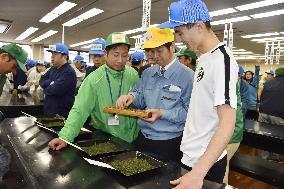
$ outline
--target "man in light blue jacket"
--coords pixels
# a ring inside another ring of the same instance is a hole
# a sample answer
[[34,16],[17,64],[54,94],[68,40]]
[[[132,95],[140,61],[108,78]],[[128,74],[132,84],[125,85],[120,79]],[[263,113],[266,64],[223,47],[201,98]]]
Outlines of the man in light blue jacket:
[[158,155],[163,158],[173,160],[179,162],[181,158],[180,145],[189,105],[191,95],[194,72],[179,62],[174,53],[174,35],[170,29],[166,29],[150,28],[144,36],[146,40],[143,48],[154,50],[154,57],[157,64],[145,70],[142,74],[141,80],[137,83],[128,95],[121,96],[117,101],[117,107],[122,108],[128,107],[131,103],[135,108],[144,109],[152,114],[150,118],[144,119],[139,119],[138,123],[141,128],[139,135],[135,142],[140,150],[151,152]]

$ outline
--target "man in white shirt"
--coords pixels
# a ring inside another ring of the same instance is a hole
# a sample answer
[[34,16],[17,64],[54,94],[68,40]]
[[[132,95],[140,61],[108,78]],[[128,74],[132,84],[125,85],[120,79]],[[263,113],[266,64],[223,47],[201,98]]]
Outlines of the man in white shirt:
[[181,150],[183,153],[182,163],[191,171],[171,183],[176,186],[175,189],[199,189],[202,187],[204,178],[215,182],[222,183],[225,172],[226,164],[226,147],[233,133],[236,119],[236,109],[237,103],[236,88],[238,72],[238,66],[230,50],[220,42],[214,33],[211,28],[209,12],[205,4],[200,0],[181,0],[170,5],[169,15],[169,21],[160,25],[159,28],[174,28],[177,40],[183,42],[189,50],[199,51],[201,55],[196,71],[188,114],[181,145]]

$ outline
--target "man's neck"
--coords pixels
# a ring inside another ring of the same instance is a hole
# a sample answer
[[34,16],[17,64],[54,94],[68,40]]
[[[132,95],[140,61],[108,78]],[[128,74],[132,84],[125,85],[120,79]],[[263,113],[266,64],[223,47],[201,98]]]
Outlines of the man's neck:
[[159,66],[164,67],[171,63],[175,58],[174,54],[167,62]]
[[206,33],[204,37],[203,36],[203,41],[202,41],[200,46],[198,47],[198,51],[202,54],[204,54],[210,51],[220,43],[220,42],[216,35],[215,35],[213,31],[209,31],[211,32]]

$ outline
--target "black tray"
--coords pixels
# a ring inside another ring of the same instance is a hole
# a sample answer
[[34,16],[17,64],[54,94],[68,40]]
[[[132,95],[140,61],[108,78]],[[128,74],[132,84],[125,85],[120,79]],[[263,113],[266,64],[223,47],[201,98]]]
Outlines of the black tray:
[[95,140],[83,141],[79,141],[75,144],[81,147],[83,147],[96,146],[96,145],[104,143],[109,142],[115,145],[117,149],[116,151],[104,152],[92,155],[86,152],[83,153],[87,154],[90,157],[101,157],[101,156],[117,154],[122,152],[132,150],[131,146],[120,144],[111,140],[112,139],[108,139],[104,140]]
[[153,166],[153,168],[141,172],[137,172],[132,174],[126,174],[118,170],[117,171],[123,175],[126,176],[132,176],[143,173],[147,173],[149,172],[165,166],[166,166],[166,163],[165,163],[150,156],[144,153],[137,151],[132,151],[128,152],[122,153],[115,155],[113,155],[105,157],[99,159],[105,163],[110,164],[112,161],[117,160],[125,160],[131,158],[140,158],[145,160]]

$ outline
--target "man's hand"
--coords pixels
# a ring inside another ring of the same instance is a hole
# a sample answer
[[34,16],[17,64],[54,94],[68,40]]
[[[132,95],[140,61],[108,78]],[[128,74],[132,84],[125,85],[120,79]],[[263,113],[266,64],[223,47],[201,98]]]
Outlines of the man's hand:
[[67,146],[67,143],[62,140],[58,138],[55,138],[51,140],[48,144],[49,148],[53,150],[59,150]]
[[203,176],[197,174],[192,171],[189,172],[183,176],[173,181],[170,181],[170,185],[171,184],[175,186],[173,189],[201,189],[203,184]]
[[126,108],[133,102],[134,98],[132,95],[122,95],[117,99],[116,106],[117,108],[122,109]]
[[13,89],[11,93],[13,94],[11,95],[17,96],[18,92],[17,89]]
[[149,118],[144,118],[143,120],[147,121],[148,122],[154,122],[162,116],[160,115],[162,115],[160,110],[158,109],[147,109],[146,112],[150,113],[153,115]]

